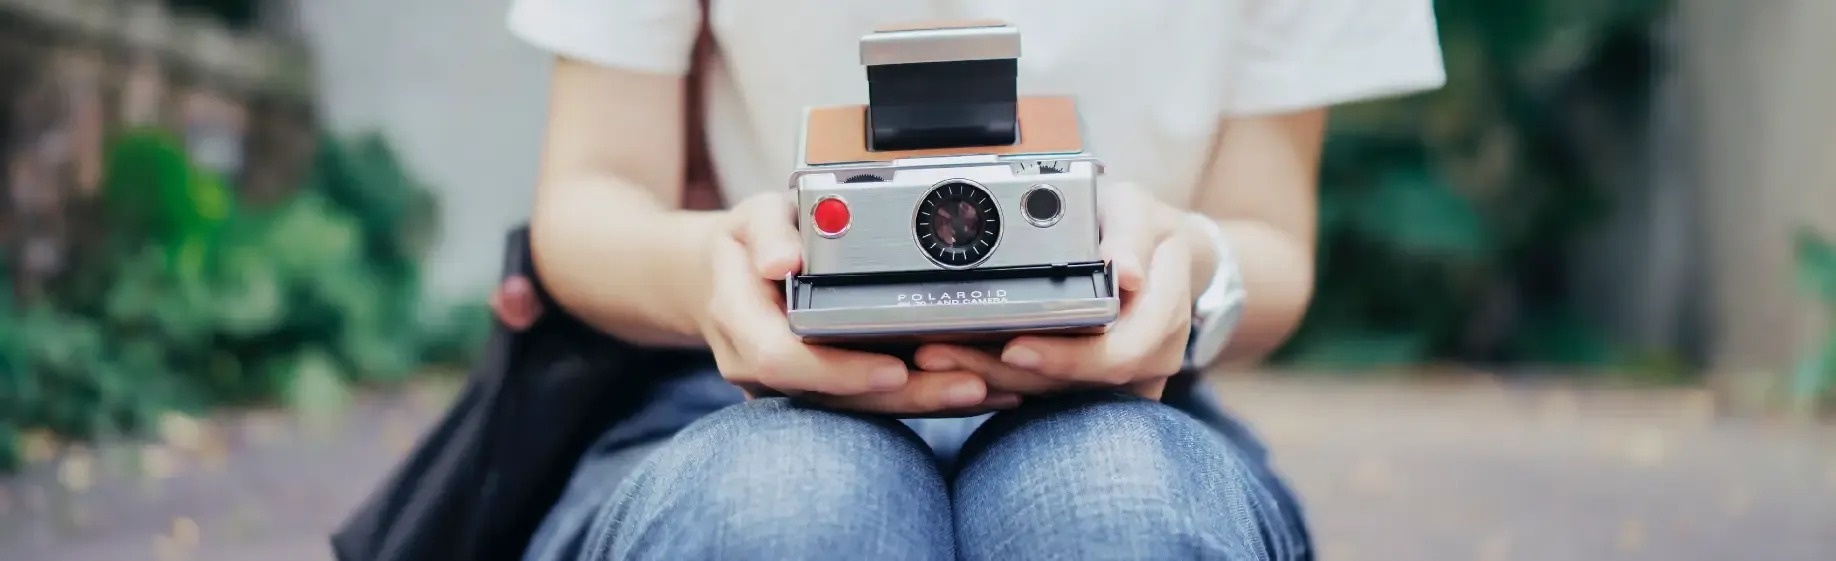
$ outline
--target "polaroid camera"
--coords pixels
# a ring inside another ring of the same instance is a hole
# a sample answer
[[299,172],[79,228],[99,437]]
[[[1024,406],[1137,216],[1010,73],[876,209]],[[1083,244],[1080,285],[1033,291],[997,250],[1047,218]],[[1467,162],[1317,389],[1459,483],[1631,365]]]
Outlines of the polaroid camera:
[[859,48],[871,90],[868,105],[806,108],[791,189],[795,189],[805,262],[801,274],[786,280],[787,313],[793,332],[812,342],[881,341],[925,342],[1000,339],[1022,333],[1103,331],[1116,317],[1120,306],[1111,271],[1098,254],[1097,191],[1104,166],[1084,150],[1079,113],[1071,97],[1018,97],[1015,80],[1021,40],[1017,29],[999,22],[973,23],[882,29],[863,37]]

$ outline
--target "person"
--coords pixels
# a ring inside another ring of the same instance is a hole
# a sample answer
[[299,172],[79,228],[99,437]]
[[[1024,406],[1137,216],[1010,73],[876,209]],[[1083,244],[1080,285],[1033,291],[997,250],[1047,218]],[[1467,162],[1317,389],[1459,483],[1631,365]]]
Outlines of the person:
[[[707,349],[703,367],[660,373],[643,405],[608,428],[584,457],[527,550],[526,559],[1310,559],[1313,552],[1300,507],[1254,436],[1230,416],[1194,373],[1207,364],[1246,363],[1268,354],[1298,325],[1312,291],[1317,169],[1329,106],[1438,88],[1445,78],[1430,0],[1172,0],[1156,2],[1037,0],[885,0],[839,3],[804,0],[514,0],[506,19],[513,34],[554,55],[546,131],[530,227],[533,258],[543,286],[561,308],[597,329],[634,344]],[[787,328],[778,285],[802,263],[788,189],[798,119],[804,106],[865,102],[866,83],[856,53],[860,35],[888,24],[964,19],[1001,19],[1021,29],[1020,94],[1071,94],[1078,98],[1092,151],[1108,165],[1101,200],[1102,253],[1115,267],[1127,306],[1110,331],[1094,336],[1020,337],[995,350],[926,345],[911,360],[802,343]],[[1219,279],[1234,279],[1245,296],[1221,355],[1188,365],[1195,300]],[[525,281],[508,284],[493,303],[512,325],[538,313]],[[705,146],[722,209],[690,203],[698,144]]]

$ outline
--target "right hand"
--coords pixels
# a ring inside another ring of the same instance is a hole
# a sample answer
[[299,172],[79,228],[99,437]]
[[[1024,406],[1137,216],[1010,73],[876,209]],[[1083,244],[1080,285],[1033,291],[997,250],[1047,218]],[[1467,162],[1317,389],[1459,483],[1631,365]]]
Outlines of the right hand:
[[783,280],[801,269],[801,242],[795,226],[795,206],[785,192],[754,195],[729,210],[725,230],[714,237],[709,251],[712,278],[709,299],[698,323],[724,377],[753,397],[782,393],[842,409],[911,416],[967,415],[1016,406],[1020,398],[1014,394],[997,392],[991,395],[981,375],[964,370],[934,371],[909,369],[901,359],[887,355],[806,344],[790,331],[785,311]]

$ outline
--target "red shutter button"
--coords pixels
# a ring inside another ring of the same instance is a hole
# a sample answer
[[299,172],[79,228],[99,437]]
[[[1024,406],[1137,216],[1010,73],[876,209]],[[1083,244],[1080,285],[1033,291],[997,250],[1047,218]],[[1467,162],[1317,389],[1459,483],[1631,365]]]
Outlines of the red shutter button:
[[832,238],[839,237],[848,230],[851,220],[850,212],[845,202],[838,197],[830,196],[819,200],[814,207],[812,213],[813,222],[819,234],[825,237]]

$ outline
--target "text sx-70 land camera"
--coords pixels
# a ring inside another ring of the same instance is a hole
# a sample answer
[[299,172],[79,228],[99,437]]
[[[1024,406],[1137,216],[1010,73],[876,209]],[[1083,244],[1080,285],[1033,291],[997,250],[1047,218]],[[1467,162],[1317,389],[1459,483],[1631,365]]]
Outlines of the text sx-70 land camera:
[[1110,269],[1098,255],[1097,192],[1104,166],[1084,150],[1079,113],[1071,97],[1018,97],[1015,81],[1021,42],[1018,29],[996,21],[881,29],[862,38],[859,48],[869,83],[869,104],[805,109],[796,169],[790,180],[798,205],[798,225],[805,254],[804,270],[786,281],[788,317],[793,331],[809,342],[983,340],[1035,332],[1100,332],[1116,318],[1120,306]]

